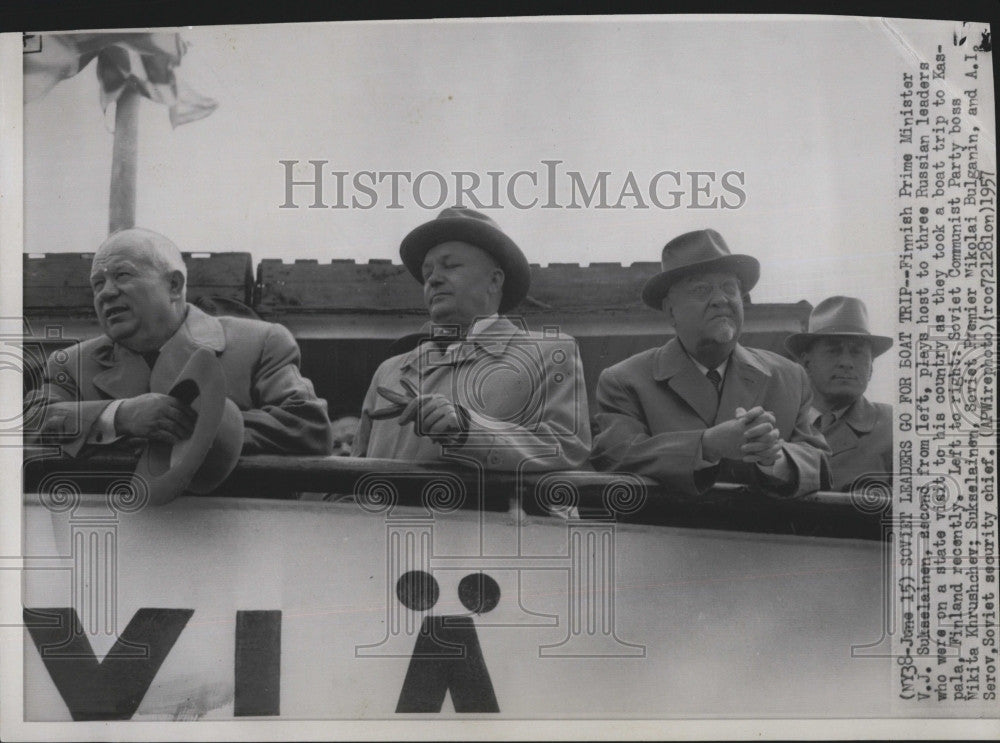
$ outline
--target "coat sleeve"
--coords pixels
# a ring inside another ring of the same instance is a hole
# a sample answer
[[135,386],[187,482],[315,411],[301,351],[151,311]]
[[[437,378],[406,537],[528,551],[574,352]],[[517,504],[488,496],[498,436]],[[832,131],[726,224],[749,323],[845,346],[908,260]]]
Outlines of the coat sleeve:
[[326,402],[317,398],[311,381],[300,374],[300,350],[288,329],[278,324],[270,324],[264,341],[260,358],[251,378],[251,396],[254,408],[242,411],[245,426],[243,454],[275,453],[280,454],[331,454],[333,446],[333,434],[327,414]]
[[894,472],[893,426],[894,418],[892,406],[884,403],[879,403],[875,405],[879,414],[880,430],[885,432],[879,436],[877,443],[880,451],[885,474]]
[[[531,347],[541,349],[539,369],[523,367],[523,372],[532,385],[541,385],[540,406],[511,421],[501,422],[465,411],[469,433],[459,448],[461,454],[473,457],[488,470],[499,471],[546,471],[576,469],[588,462],[591,446],[590,424],[582,361],[574,339],[566,338],[557,343],[543,342]],[[552,358],[564,358],[557,366]]]
[[636,391],[622,379],[613,367],[603,371],[598,381],[596,398],[599,409],[596,417],[599,430],[594,442],[593,462],[597,470],[630,472],[652,478],[677,495],[690,497],[700,494],[713,484],[719,467],[712,467],[695,472],[703,430],[668,432],[652,435],[649,429]]
[[380,383],[381,366],[376,370],[362,405],[362,411],[352,444],[351,457],[366,457],[372,428],[372,421],[368,413],[375,409],[376,399],[376,388]]
[[60,445],[64,454],[76,457],[86,442],[89,431],[112,400],[83,400],[78,381],[80,355],[77,347],[52,352],[48,357],[42,384],[27,394],[24,403],[23,429],[25,444]]
[[795,483],[784,492],[775,493],[789,498],[820,490],[827,490],[831,488],[830,450],[824,438],[811,424],[809,412],[811,408],[812,394],[811,384],[804,370],[797,366],[795,373],[797,378],[790,387],[797,390],[799,403],[794,429],[783,447],[784,452],[795,472]]

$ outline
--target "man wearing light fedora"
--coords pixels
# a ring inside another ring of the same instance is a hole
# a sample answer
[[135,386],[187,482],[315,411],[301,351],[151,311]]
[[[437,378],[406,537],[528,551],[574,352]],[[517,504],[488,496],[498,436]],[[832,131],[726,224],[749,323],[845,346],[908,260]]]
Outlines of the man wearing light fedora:
[[853,484],[863,481],[890,483],[893,464],[892,439],[892,409],[890,405],[870,402],[864,395],[872,373],[873,359],[891,348],[892,338],[870,334],[867,310],[862,300],[835,295],[819,303],[810,314],[807,332],[794,334],[786,339],[785,346],[808,373],[814,393],[812,419],[830,446],[833,486],[837,490],[850,490]]
[[778,496],[793,496],[829,487],[828,449],[809,421],[811,392],[808,378],[800,366],[770,351],[747,348],[738,343],[743,321],[743,296],[753,288],[759,277],[759,262],[750,256],[731,254],[720,233],[708,229],[686,233],[668,242],[662,253],[662,272],[648,280],[641,295],[646,304],[665,313],[677,335],[662,347],[642,352],[603,371],[597,387],[599,433],[595,437],[592,461],[597,469],[633,472],[654,478],[678,496],[698,496],[717,482],[744,483]]
[[102,244],[93,257],[90,277],[95,309],[104,335],[50,355],[44,383],[25,399],[26,416],[37,410],[43,416],[39,434],[41,440],[61,443],[64,453],[82,457],[111,446],[132,450],[135,442],[153,442],[170,445],[189,439],[196,430],[196,413],[179,397],[167,393],[198,349],[208,349],[222,367],[225,397],[238,408],[243,430],[241,449],[243,453],[326,454],[332,450],[332,437],[325,402],[316,397],[312,384],[299,373],[299,348],[288,330],[280,325],[247,318],[211,316],[186,302],[186,268],[180,251],[169,239],[152,231],[132,228],[115,233]]
[[518,246],[487,216],[466,208],[446,208],[434,219],[415,228],[403,240],[399,249],[403,264],[423,287],[424,301],[430,316],[425,341],[409,352],[389,358],[377,368],[365,399],[352,451],[353,455],[417,461],[470,458],[489,470],[501,471],[575,468],[587,460],[591,442],[581,360],[573,338],[557,333],[533,334],[506,316],[527,294],[530,282],[529,263]]

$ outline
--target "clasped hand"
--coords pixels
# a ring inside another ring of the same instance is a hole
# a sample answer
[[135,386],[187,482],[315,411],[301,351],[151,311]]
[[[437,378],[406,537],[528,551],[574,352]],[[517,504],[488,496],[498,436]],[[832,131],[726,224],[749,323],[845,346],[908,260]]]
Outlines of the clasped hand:
[[702,440],[702,453],[706,460],[734,459],[763,466],[771,466],[777,461],[784,443],[777,428],[774,415],[760,406],[748,410],[737,408],[735,418],[712,427],[704,432]]

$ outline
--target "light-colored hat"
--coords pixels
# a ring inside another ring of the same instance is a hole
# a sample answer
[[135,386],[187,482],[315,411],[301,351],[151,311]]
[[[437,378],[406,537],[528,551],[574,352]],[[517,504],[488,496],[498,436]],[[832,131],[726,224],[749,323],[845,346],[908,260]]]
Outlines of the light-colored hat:
[[159,505],[169,502],[185,491],[201,494],[211,492],[235,469],[243,445],[244,427],[242,415],[234,403],[226,397],[226,382],[224,372],[214,353],[209,348],[199,348],[193,354],[167,393],[192,407],[198,416],[190,438],[174,444],[151,441],[145,447],[134,472],[135,488],[148,490],[150,504]]
[[516,307],[528,293],[531,277],[528,261],[520,249],[498,226],[490,217],[468,208],[449,207],[444,209],[436,218],[413,229],[403,240],[400,247],[400,255],[403,263],[418,282],[423,283],[422,264],[428,251],[439,244],[451,241],[462,241],[482,249],[495,259],[505,274],[499,312],[504,313]]
[[785,339],[785,348],[796,357],[800,356],[808,347],[813,339],[825,337],[851,337],[867,339],[871,345],[873,358],[883,353],[891,347],[893,342],[890,337],[870,334],[867,308],[860,299],[842,296],[833,296],[822,301],[810,313],[807,332],[792,334]]
[[648,279],[642,291],[642,299],[649,306],[657,310],[662,309],[662,301],[672,284],[682,278],[696,274],[717,271],[727,271],[736,274],[740,280],[743,293],[749,292],[759,279],[759,262],[751,256],[732,254],[721,235],[715,230],[705,229],[685,233],[671,240],[663,249],[661,259],[662,272]]

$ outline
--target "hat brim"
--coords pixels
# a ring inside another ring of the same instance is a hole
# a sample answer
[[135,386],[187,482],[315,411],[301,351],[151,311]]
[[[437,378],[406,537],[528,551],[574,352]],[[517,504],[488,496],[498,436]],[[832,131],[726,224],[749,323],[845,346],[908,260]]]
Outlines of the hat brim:
[[786,350],[795,358],[800,357],[814,340],[822,338],[855,338],[869,341],[872,349],[872,359],[876,358],[887,351],[893,345],[893,339],[889,337],[862,333],[848,332],[832,333],[798,333],[788,336],[784,342]]
[[501,231],[484,222],[480,222],[466,218],[450,217],[436,219],[414,228],[401,242],[400,253],[402,262],[417,281],[423,284],[422,265],[428,250],[440,244],[452,241],[466,242],[480,248],[492,256],[504,272],[503,290],[499,312],[504,313],[516,307],[527,295],[530,284],[530,268],[527,260],[520,248]]
[[662,310],[662,300],[667,294],[671,285],[681,279],[692,275],[709,272],[731,272],[738,276],[744,294],[753,289],[759,279],[760,269],[759,262],[751,256],[735,254],[696,263],[662,272],[650,278],[643,287],[642,298],[645,304],[656,310]]
[[232,473],[241,455],[245,431],[242,414],[234,402],[227,398],[224,402],[223,414],[210,448],[186,489],[191,493],[206,494],[214,490]]
[[186,490],[203,493],[215,488],[233,471],[241,452],[244,432],[242,416],[234,403],[225,397],[225,375],[215,354],[207,348],[199,348],[192,355],[172,386],[169,394],[184,400],[196,411],[197,419],[190,437],[175,445],[150,440],[143,451],[133,475],[133,487],[145,490],[152,506],[168,503]]

